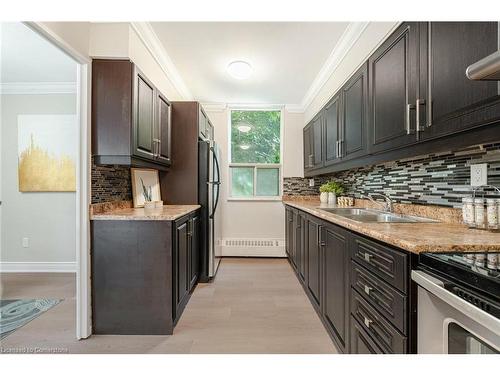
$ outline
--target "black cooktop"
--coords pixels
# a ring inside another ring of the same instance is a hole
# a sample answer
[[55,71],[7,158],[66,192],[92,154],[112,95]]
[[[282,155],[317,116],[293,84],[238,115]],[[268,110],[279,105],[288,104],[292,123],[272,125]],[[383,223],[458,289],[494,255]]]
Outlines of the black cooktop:
[[466,254],[462,253],[450,254],[425,253],[419,255],[419,268],[420,268],[442,280],[446,289],[483,310],[499,318],[500,318],[500,270],[494,270],[484,267],[469,264],[466,259]]

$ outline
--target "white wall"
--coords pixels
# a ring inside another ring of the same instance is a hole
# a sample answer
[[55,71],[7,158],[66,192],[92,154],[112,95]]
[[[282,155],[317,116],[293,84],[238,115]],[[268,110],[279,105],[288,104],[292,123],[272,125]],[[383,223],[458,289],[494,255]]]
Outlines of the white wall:
[[[229,172],[228,165],[229,129],[228,131],[230,109],[212,111],[208,109],[208,115],[215,127],[215,139],[221,149],[221,175],[222,179],[220,209],[220,215],[222,222],[222,239],[270,239],[284,241],[284,207],[281,201],[234,201],[228,200],[228,190]],[[302,138],[303,114],[284,111],[283,148],[283,158],[282,172],[284,177],[303,176],[302,163]],[[223,254],[227,256],[284,256],[284,246],[269,248],[253,248],[249,247],[242,249],[230,247],[223,247]]]
[[173,84],[171,80],[163,70],[141,39],[130,23],[96,23],[91,25],[90,32],[90,38],[88,54],[94,58],[131,59],[144,73],[163,94],[171,101],[180,100],[186,100]]
[[311,102],[305,109],[304,119],[307,124],[315,115],[342,86],[349,78],[362,64],[371,54],[390,34],[398,24],[398,22],[370,22],[358,40],[352,47]]
[[[1,167],[2,215],[2,228],[0,262],[26,262],[30,263],[49,262],[60,263],[75,262],[76,256],[76,199],[74,191],[61,193],[54,192],[20,193],[18,186],[18,137],[17,116],[21,114],[76,114],[76,94],[47,94],[45,95],[1,95],[1,141],[2,163]],[[31,245],[27,248],[22,247],[22,237],[28,237]],[[75,265],[61,265],[65,269],[72,269]]]

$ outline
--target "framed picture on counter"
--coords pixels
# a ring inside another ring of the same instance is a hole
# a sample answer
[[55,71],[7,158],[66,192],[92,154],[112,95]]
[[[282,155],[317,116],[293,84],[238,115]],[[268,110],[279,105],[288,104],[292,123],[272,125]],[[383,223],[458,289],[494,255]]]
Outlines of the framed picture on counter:
[[158,170],[138,168],[131,168],[132,191],[133,195],[133,202],[134,208],[143,207],[146,200],[149,200],[153,202],[161,200],[161,196]]

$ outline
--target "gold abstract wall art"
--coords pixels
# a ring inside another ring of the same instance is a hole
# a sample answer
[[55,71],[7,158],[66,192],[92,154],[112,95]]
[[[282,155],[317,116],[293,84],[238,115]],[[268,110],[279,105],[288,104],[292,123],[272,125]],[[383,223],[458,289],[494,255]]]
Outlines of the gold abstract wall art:
[[72,115],[18,115],[18,179],[20,192],[76,192],[77,129],[76,116]]

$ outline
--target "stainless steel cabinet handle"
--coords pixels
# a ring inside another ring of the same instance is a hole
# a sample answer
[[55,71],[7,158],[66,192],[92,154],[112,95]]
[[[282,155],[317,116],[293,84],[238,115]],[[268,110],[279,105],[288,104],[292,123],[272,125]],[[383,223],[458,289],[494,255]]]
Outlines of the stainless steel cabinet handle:
[[415,105],[413,104],[407,104],[406,111],[406,126],[407,134],[412,134],[413,132],[411,128],[410,110],[415,109]]
[[416,102],[416,127],[417,131],[423,131],[425,130],[425,126],[421,126],[420,121],[420,106],[425,104],[426,103],[424,99],[417,99]]
[[364,285],[364,290],[365,294],[370,295],[370,291],[371,292],[373,288],[368,286],[369,285]]

